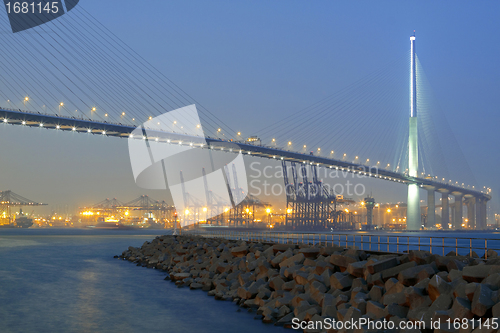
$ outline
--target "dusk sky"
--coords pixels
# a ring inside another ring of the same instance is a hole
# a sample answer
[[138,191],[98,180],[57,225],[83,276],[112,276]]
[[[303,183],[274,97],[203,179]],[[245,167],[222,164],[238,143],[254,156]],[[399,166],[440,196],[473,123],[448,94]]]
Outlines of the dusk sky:
[[[345,2],[335,1],[183,1],[81,0],[79,4],[131,48],[232,128],[246,136],[303,109],[407,55],[409,47],[409,36],[416,30],[418,56],[438,104],[445,116],[478,183],[493,188],[493,208],[499,208],[500,175],[499,132],[500,66],[498,59],[500,22],[498,18],[500,4],[495,2],[445,1],[434,2],[368,1]],[[0,185],[2,190],[10,189],[28,198],[49,203],[49,209],[90,205],[109,197],[128,202],[143,193],[162,200],[167,196],[161,191],[146,191],[135,186],[130,165],[126,140],[1,124],[0,131],[2,143]],[[404,201],[405,188],[382,185],[377,201]],[[377,183],[371,182],[369,188],[377,195]],[[14,57],[5,46],[2,57]],[[380,135],[396,129],[380,127]],[[406,82],[409,73],[402,71],[400,79]],[[363,133],[351,133],[352,137],[359,137]],[[357,119],[346,125],[352,128]],[[21,98],[16,104],[22,108]],[[405,116],[409,109],[401,109]]]

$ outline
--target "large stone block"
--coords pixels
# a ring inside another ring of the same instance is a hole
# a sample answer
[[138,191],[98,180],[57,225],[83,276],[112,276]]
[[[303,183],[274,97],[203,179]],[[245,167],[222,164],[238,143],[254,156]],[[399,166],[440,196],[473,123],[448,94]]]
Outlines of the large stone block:
[[483,284],[478,284],[474,293],[473,300],[472,299],[471,309],[472,313],[480,317],[484,316],[489,309],[494,306],[496,302],[495,302],[493,293],[491,289],[487,286]]
[[367,264],[366,267],[370,274],[374,274],[388,269],[394,267],[398,265],[398,259],[395,257],[387,259],[378,261],[377,261],[370,263]]
[[281,277],[277,276],[273,278],[269,281],[269,287],[274,290],[281,290],[284,283],[285,283]]
[[452,293],[452,288],[449,283],[448,283],[442,278],[438,275],[436,274],[430,279],[427,290],[430,297],[432,301],[434,301],[441,295],[451,295]]
[[390,278],[395,277],[402,271],[409,268],[414,267],[417,265],[414,261],[410,261],[412,262],[405,263],[388,269],[384,270],[381,272],[383,280],[386,280]]
[[435,273],[433,268],[429,265],[421,265],[419,266],[411,267],[406,269],[402,271],[398,274],[398,280],[406,286],[412,286],[416,284],[420,280],[427,278],[429,278]]
[[235,257],[241,257],[245,256],[248,252],[248,247],[246,246],[240,246],[236,247],[233,247],[231,250],[231,254]]
[[366,307],[366,313],[375,319],[380,319],[385,318],[385,306],[377,302],[373,301],[368,301]]
[[332,288],[340,289],[341,290],[345,290],[349,289],[352,285],[353,277],[350,275],[348,275],[338,272],[330,276],[330,284]]
[[343,254],[332,254],[330,257],[330,263],[341,268],[345,270],[347,268],[350,263],[356,262],[359,260],[358,259],[352,256],[347,255]]
[[476,265],[474,266],[467,266],[463,268],[463,279],[469,282],[480,282],[484,279],[488,277],[490,274],[500,272],[500,265]]
[[364,272],[365,266],[367,262],[365,261],[356,261],[358,262],[353,262],[348,264],[347,271],[350,274],[356,277],[362,277],[364,276]]
[[377,302],[381,302],[382,296],[383,296],[384,288],[379,286],[374,286],[370,289],[369,294],[368,294],[371,300]]

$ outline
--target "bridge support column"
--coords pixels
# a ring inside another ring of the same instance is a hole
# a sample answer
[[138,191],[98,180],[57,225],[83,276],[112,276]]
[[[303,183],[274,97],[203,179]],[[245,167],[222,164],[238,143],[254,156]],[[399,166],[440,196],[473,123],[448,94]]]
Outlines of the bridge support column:
[[486,229],[487,225],[486,224],[486,213],[485,215],[486,208],[485,210],[486,206],[484,199],[477,197],[475,199],[476,205],[475,203],[476,219],[476,229],[481,230],[482,230]]
[[436,222],[435,209],[435,189],[431,187],[428,191],[427,206],[428,206],[427,211],[427,221],[426,226],[427,228],[431,228],[435,227]]
[[449,217],[449,200],[448,193],[450,192],[442,192],[442,200],[441,225],[444,230],[448,229],[450,220]]
[[421,218],[420,205],[419,192],[419,188],[418,184],[408,184],[408,189],[407,214],[406,221],[407,226],[406,229],[409,230],[421,230]]
[[468,227],[472,229],[475,229],[476,227],[475,214],[475,201],[474,197],[466,197],[465,202],[467,206],[467,213]]
[[454,211],[454,215],[453,228],[457,230],[461,229],[462,227],[463,213],[463,205],[462,198],[463,200],[463,196],[460,192],[460,194],[453,194],[455,198]]

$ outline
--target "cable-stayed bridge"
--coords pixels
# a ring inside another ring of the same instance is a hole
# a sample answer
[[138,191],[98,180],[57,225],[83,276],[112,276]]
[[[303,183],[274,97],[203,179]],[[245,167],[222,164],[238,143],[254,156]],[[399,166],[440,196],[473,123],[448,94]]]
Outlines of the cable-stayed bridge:
[[[440,192],[442,196],[442,225],[448,225],[446,221],[451,222],[454,229],[461,229],[463,213],[462,214],[463,205],[454,205],[455,221],[450,221],[450,216],[448,200],[449,194],[455,196],[455,201],[461,203],[463,199],[467,199],[469,225],[475,225],[477,229],[486,229],[486,203],[492,198],[489,193],[444,182],[434,178],[411,176],[406,173],[397,172],[387,168],[380,168],[376,165],[370,165],[314,155],[310,153],[296,152],[280,148],[241,141],[226,140],[218,138],[207,137],[200,141],[200,137],[196,137],[169,132],[155,131],[149,131],[147,138],[138,138],[175,145],[196,146],[207,149],[220,150],[225,150],[230,153],[235,152],[240,152],[246,155],[281,161],[285,163],[291,163],[339,170],[372,178],[401,184],[407,186],[413,184],[428,191],[429,197],[428,203],[435,202],[435,193]],[[0,120],[7,124],[81,133],[94,134],[113,137],[128,138],[137,127],[116,123],[103,122],[37,113],[19,110],[2,109],[0,111]],[[435,225],[435,219],[428,217],[427,228]],[[239,150],[234,150],[234,145],[238,146]],[[428,211],[435,211],[431,206]]]
[[[434,127],[443,126],[433,120],[425,99],[424,75],[416,57],[413,38],[411,42],[409,95],[389,85],[392,79],[401,80],[395,85],[407,91],[408,82],[404,73],[384,68],[349,86],[343,91],[313,105],[308,113],[302,111],[282,116],[273,126],[269,125],[258,133],[261,140],[247,141],[241,134],[225,124],[227,120],[208,110],[128,47],[79,5],[68,15],[31,30],[29,34],[8,35],[0,33],[0,40],[12,55],[4,57],[0,65],[0,98],[7,107],[0,109],[0,120],[7,124],[127,138],[145,121],[172,110],[193,104],[198,106],[204,131],[203,136],[192,136],[181,131],[162,131],[152,127],[145,136],[146,141],[163,141],[168,144],[198,146],[206,149],[221,150],[281,161],[284,172],[290,164],[293,170],[290,179],[286,176],[285,183],[291,183],[295,198],[304,188],[304,184],[320,184],[315,174],[318,167],[329,168],[409,186],[408,229],[420,229],[419,188],[427,190],[429,211],[427,218],[427,228],[436,225],[435,209],[436,193],[440,193],[442,201],[441,225],[445,229],[450,225],[458,230],[462,225],[463,204],[467,204],[467,217],[470,225],[480,229],[486,228],[486,204],[491,198],[490,189],[482,189],[472,182],[466,185],[467,163],[452,161],[452,168],[446,168],[444,155],[459,156],[461,151],[451,151],[449,144],[440,144],[434,137]],[[312,179],[297,177],[297,169],[305,170],[307,165]],[[454,214],[450,214],[449,195],[455,196]],[[339,146],[335,151],[324,148]],[[343,152],[354,152],[358,155],[349,155]],[[388,68],[397,68],[392,63]]]

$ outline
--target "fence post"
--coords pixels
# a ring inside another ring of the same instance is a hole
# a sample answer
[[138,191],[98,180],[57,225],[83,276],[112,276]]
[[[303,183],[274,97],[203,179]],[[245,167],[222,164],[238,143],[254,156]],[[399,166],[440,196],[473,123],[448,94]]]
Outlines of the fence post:
[[487,239],[485,239],[485,258],[487,261]]

